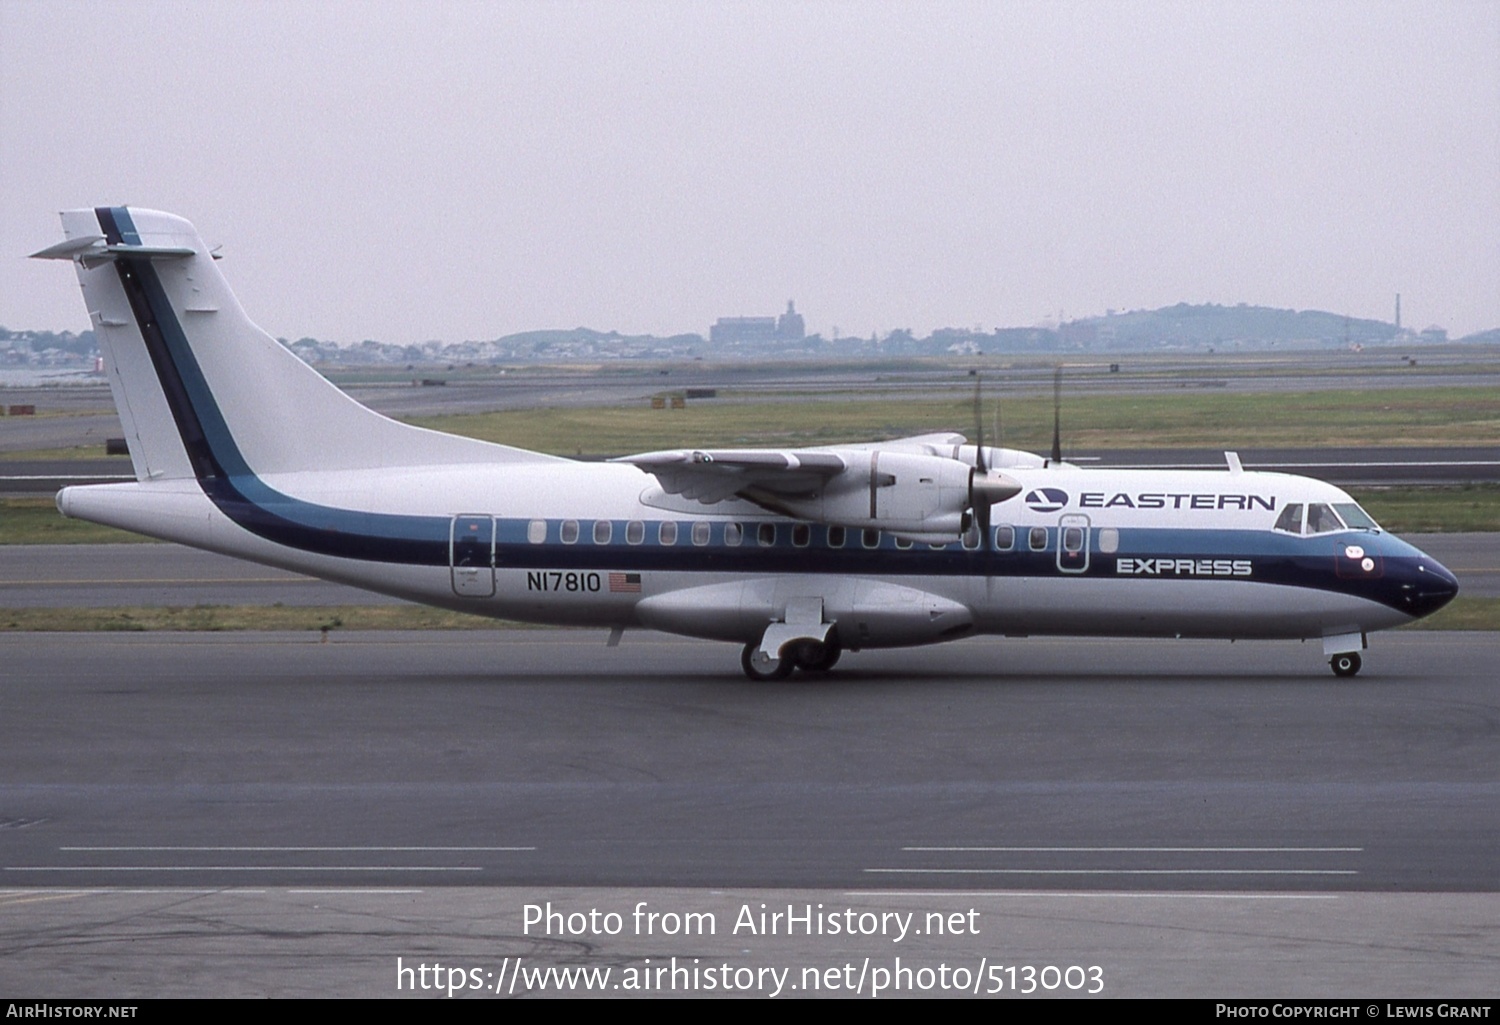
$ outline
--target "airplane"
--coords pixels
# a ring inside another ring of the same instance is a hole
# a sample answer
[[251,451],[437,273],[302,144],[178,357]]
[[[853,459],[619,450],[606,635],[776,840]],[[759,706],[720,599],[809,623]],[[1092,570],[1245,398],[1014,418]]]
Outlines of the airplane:
[[585,463],[395,422],[355,402],[250,321],[193,224],[165,212],[116,206],[62,212],[65,240],[32,255],[74,263],[127,440],[136,481],[63,488],[56,501],[62,514],[439,607],[503,619],[607,628],[613,646],[627,629],[642,628],[739,644],[743,673],[756,681],[827,672],[846,651],[932,644],[978,634],[1316,640],[1336,676],[1358,674],[1369,633],[1427,617],[1454,599],[1459,583],[1439,562],[1383,529],[1341,489],[1307,477],[1246,471],[1231,451],[1223,471],[1104,470],[1064,462],[1056,439],[1047,457],[940,433],[873,443],[786,449],[681,449]]

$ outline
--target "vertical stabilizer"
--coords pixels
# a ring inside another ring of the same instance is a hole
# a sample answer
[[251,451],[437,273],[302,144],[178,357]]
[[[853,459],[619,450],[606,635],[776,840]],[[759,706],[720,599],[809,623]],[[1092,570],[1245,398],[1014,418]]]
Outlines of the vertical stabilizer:
[[224,477],[305,471],[549,460],[553,457],[420,429],[393,421],[354,402],[249,320],[196,230],[187,220],[162,212],[118,206],[63,212],[64,242],[34,255],[74,261],[139,480]]

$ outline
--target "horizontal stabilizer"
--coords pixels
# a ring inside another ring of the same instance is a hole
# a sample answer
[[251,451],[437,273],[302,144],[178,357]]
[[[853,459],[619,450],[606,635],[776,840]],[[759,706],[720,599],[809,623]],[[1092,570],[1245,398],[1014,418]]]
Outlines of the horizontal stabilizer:
[[120,244],[104,244],[104,236],[88,236],[83,238],[70,239],[30,255],[33,259],[69,259],[106,260],[124,258],[182,258],[194,256],[193,248]]
[[86,235],[78,238],[71,238],[43,249],[29,256],[34,259],[71,259],[99,243],[104,242],[104,235]]

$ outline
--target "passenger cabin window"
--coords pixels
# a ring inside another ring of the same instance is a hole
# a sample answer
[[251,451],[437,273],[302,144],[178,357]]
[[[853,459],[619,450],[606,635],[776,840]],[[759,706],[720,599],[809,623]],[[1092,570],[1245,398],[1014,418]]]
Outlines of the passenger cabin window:
[[560,530],[560,540],[565,544],[572,544],[576,543],[579,537],[579,523],[575,520],[566,520],[562,522]]
[[760,546],[767,547],[772,546],[776,543],[777,526],[773,523],[760,523],[757,529],[757,542]]
[[994,548],[999,551],[1011,551],[1015,545],[1015,531],[1013,526],[1003,525],[994,528]]
[[736,546],[740,545],[743,539],[743,526],[737,522],[725,523],[724,530],[723,539],[725,546]]
[[678,533],[678,524],[674,521],[664,521],[660,523],[658,533],[658,541],[663,546],[672,546],[677,543]]
[[1081,528],[1072,526],[1064,528],[1062,536],[1062,544],[1065,551],[1069,553],[1077,553],[1081,551],[1083,546],[1083,532]]
[[962,547],[967,550],[974,550],[978,548],[981,540],[979,528],[977,522],[971,521],[967,528],[962,535]]
[[845,546],[847,533],[846,528],[839,526],[830,526],[827,531],[827,545],[831,548],[841,548]]
[[705,521],[697,521],[693,523],[692,532],[692,543],[697,546],[704,546],[708,544],[710,540],[710,533],[711,527],[709,523]]
[[1037,527],[1032,527],[1029,532],[1029,545],[1032,550],[1037,551],[1046,550],[1048,542],[1048,528],[1039,526]]
[[612,521],[606,520],[596,520],[593,526],[593,543],[602,545],[610,542],[612,535]]
[[799,548],[806,547],[810,544],[811,534],[811,528],[808,524],[800,523],[794,525],[792,529],[792,542],[794,546]]
[[529,543],[534,544],[541,544],[545,542],[547,531],[547,525],[545,520],[538,519],[529,521],[527,531],[527,538]]
[[1117,528],[1108,527],[1099,530],[1099,548],[1102,554],[1111,554],[1117,552],[1119,548],[1120,536]]
[[645,524],[640,521],[628,521],[626,531],[626,540],[629,545],[638,545],[644,542],[645,534]]
[[862,544],[864,548],[871,549],[879,547],[881,534],[880,530],[873,528],[864,528],[862,532]]
[[914,545],[911,541],[905,538],[899,537],[895,537],[895,548],[902,550],[909,550]]

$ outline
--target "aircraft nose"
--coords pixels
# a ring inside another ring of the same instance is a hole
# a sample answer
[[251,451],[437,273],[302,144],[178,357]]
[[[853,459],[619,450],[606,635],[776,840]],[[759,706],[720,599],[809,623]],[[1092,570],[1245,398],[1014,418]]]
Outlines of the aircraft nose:
[[1436,560],[1423,553],[1412,570],[1401,583],[1402,601],[1412,616],[1425,617],[1446,606],[1458,594],[1459,582],[1452,572]]

